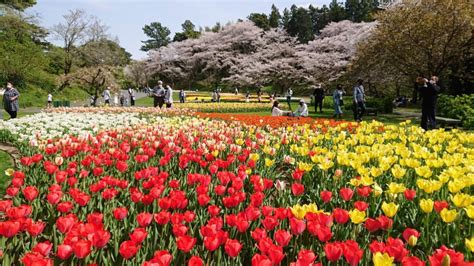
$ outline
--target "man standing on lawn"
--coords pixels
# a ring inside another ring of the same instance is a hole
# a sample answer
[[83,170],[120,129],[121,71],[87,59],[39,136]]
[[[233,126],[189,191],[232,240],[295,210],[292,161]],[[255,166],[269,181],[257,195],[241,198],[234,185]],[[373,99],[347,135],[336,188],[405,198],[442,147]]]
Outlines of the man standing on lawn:
[[353,92],[354,112],[354,119],[359,122],[362,121],[362,118],[366,111],[365,101],[365,93],[363,85],[363,81],[362,79],[358,79],[357,84],[354,88]]
[[436,107],[437,95],[440,90],[440,88],[437,83],[438,83],[438,77],[433,75],[429,81],[426,78],[418,77],[416,81],[420,86],[419,93],[422,99],[422,110],[421,127],[426,130],[428,130],[429,126],[434,129],[436,126],[435,111]]
[[293,92],[291,88],[288,88],[287,92],[286,93],[286,97],[288,105],[290,110],[292,110],[291,105],[291,103]]
[[164,101],[165,91],[162,85],[163,85],[163,83],[162,81],[158,81],[158,84],[153,89],[152,95],[154,99],[154,107],[157,107],[162,108]]
[[322,84],[317,84],[313,93],[314,98],[315,102],[315,111],[316,113],[319,106],[320,112],[321,114],[322,112],[324,96],[324,90],[321,85]]

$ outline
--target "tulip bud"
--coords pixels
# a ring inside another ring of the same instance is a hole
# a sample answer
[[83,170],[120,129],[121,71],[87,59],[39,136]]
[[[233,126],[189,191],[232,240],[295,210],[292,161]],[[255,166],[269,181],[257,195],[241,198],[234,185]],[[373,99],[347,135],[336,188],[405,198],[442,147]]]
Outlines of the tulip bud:
[[62,165],[63,161],[64,161],[63,157],[59,156],[55,158],[55,164],[58,166]]
[[408,244],[413,247],[414,246],[416,246],[418,238],[416,236],[412,235],[412,237],[411,235],[408,241]]
[[340,169],[336,169],[334,175],[336,177],[341,177],[343,173],[344,172]]
[[441,265],[444,266],[449,266],[452,264],[450,263],[451,261],[450,257],[447,253],[443,258]]

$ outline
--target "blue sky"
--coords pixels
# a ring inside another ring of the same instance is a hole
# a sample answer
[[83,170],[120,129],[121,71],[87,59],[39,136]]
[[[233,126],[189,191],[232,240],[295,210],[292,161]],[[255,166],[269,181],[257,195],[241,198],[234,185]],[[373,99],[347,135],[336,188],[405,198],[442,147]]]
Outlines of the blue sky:
[[300,6],[307,6],[311,3],[315,6],[321,6],[330,2],[329,0],[318,0],[314,1],[302,0],[293,0],[289,1],[281,0],[38,0],[35,6],[26,11],[31,14],[38,14],[41,26],[48,28],[62,21],[62,15],[73,9],[84,9],[88,14],[97,16],[110,27],[109,34],[118,37],[122,46],[133,55],[134,60],[146,57],[146,53],[140,51],[141,41],[147,39],[142,30],[143,25],[156,21],[160,22],[172,31],[172,37],[176,31],[181,31],[181,25],[186,19],[190,19],[196,26],[211,26],[218,22],[224,24],[230,21],[235,21],[240,18],[246,18],[251,12],[263,12],[268,14],[273,3],[282,11],[285,7],[289,7],[293,4]]

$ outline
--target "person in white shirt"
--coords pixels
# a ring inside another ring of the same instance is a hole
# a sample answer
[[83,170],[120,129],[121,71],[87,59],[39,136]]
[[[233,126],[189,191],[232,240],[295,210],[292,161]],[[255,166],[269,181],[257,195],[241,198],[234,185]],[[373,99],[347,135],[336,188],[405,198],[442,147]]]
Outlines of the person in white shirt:
[[287,92],[286,93],[286,97],[289,108],[291,111],[291,101],[293,93],[293,92],[291,88],[288,88]]
[[130,106],[134,106],[135,104],[135,91],[134,89],[130,87],[128,90],[129,95],[130,99]]
[[166,86],[165,95],[165,100],[166,106],[167,108],[171,108],[173,103],[173,92],[172,88],[168,85]]
[[291,114],[291,111],[286,111],[282,110],[277,106],[279,106],[279,102],[278,101],[274,101],[272,109],[272,116],[287,116]]
[[52,106],[52,101],[53,97],[51,93],[50,92],[47,96],[47,108],[51,108]]
[[114,96],[114,106],[118,106],[119,104],[119,98],[117,93],[115,93]]
[[110,100],[111,96],[110,91],[110,87],[107,87],[103,93],[103,97],[104,99],[105,105],[108,105],[106,106],[110,105]]
[[296,116],[307,117],[308,115],[308,109],[307,105],[303,99],[301,99],[299,103],[299,106],[297,110],[294,115]]

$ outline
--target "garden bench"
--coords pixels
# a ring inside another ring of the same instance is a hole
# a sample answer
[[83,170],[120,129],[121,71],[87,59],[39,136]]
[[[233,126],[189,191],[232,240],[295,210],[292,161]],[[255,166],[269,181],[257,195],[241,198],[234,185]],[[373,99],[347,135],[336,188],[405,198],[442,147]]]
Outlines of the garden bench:
[[444,128],[446,127],[450,127],[455,128],[461,124],[461,120],[457,119],[455,119],[443,117],[436,116],[436,119],[435,117],[437,124]]

